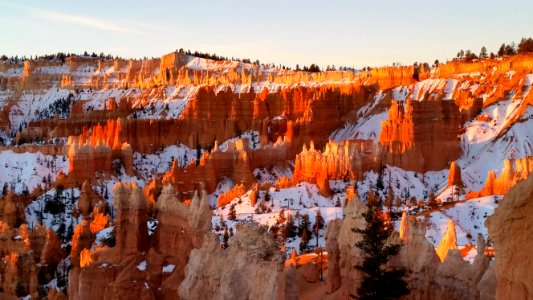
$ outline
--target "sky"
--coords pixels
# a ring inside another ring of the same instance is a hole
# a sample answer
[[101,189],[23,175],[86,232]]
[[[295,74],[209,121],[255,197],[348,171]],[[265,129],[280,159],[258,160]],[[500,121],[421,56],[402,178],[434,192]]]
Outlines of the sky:
[[419,62],[445,61],[454,57],[460,49],[469,49],[478,54],[482,46],[495,53],[502,43],[519,42],[522,37],[533,37],[533,0],[504,1],[486,0],[407,1],[393,0],[360,1],[356,0],[294,0],[244,1],[221,0],[215,1],[111,0],[0,0],[0,54],[26,56],[63,52],[67,53],[100,52],[128,58],[157,57],[181,48],[212,53],[228,57],[258,59],[263,63],[291,66],[315,63],[322,67],[329,65],[357,67],[390,65],[397,62],[406,65]]

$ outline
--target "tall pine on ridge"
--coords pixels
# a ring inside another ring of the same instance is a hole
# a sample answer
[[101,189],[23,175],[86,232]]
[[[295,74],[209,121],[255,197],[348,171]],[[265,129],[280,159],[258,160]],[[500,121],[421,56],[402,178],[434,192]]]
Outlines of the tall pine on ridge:
[[391,270],[383,268],[390,258],[398,254],[402,245],[400,244],[386,244],[387,240],[394,231],[393,225],[386,220],[379,201],[366,203],[368,210],[363,215],[367,224],[365,229],[353,229],[351,230],[362,235],[362,240],[356,243],[356,247],[362,250],[364,259],[361,265],[355,267],[364,273],[364,278],[360,286],[357,291],[358,296],[350,295],[354,298],[361,299],[396,299],[401,296],[410,294],[406,283],[403,278],[406,272],[404,269],[397,269]]

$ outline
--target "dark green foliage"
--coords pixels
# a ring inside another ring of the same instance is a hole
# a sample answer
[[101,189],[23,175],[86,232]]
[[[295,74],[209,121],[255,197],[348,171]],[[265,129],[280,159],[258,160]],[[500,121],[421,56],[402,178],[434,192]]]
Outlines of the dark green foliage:
[[384,172],[385,169],[383,168],[381,168],[380,173],[379,171],[376,183],[376,189],[381,191],[385,188],[383,180]]
[[225,250],[228,246],[228,242],[229,238],[228,228],[226,227],[224,227],[223,242],[223,246]]
[[316,64],[312,64],[307,68],[305,65],[304,70],[304,71],[313,72],[320,72],[320,68]]
[[271,196],[268,190],[265,192],[265,195],[264,200],[268,202],[269,201],[271,200]]
[[108,247],[114,247],[116,244],[115,230],[113,230],[110,235],[102,239],[101,240],[102,244]]
[[65,209],[65,205],[62,186],[58,186],[56,189],[56,194],[52,197],[48,195],[45,196],[45,199],[44,212],[49,213],[55,215],[62,213]]
[[319,230],[324,228],[324,226],[325,222],[323,216],[322,218],[321,212],[322,211],[318,210],[316,216],[315,225],[313,227],[316,231],[317,227]]
[[533,38],[522,38],[522,39],[518,46],[518,53],[520,53],[533,52]]
[[8,192],[9,189],[8,184],[9,183],[5,182],[2,189],[2,196],[6,196]]
[[417,81],[419,81],[420,67],[418,64],[418,63],[415,62],[414,65],[412,78]]
[[302,235],[301,236],[300,243],[299,247],[300,253],[308,251],[310,237],[308,233],[308,231],[304,231]]
[[68,98],[62,98],[58,99],[52,103],[45,109],[40,112],[38,119],[41,120],[46,119],[50,119],[57,115],[62,119],[69,119],[74,96],[73,94],[69,94]]
[[483,46],[480,51],[479,57],[482,58],[486,58],[488,57],[487,50],[485,46]]
[[236,213],[235,204],[232,204],[230,207],[228,215],[228,220],[236,220]]
[[387,222],[383,213],[380,205],[367,204],[368,211],[363,215],[367,224],[366,229],[351,229],[362,235],[362,240],[355,245],[363,251],[363,263],[355,267],[364,273],[364,278],[361,285],[357,291],[358,295],[358,299],[396,299],[401,296],[410,294],[406,283],[403,279],[406,273],[405,269],[386,270],[384,267],[390,258],[398,254],[402,244],[386,244],[387,240],[394,231],[393,225]]
[[283,228],[282,234],[285,239],[289,238],[293,238],[296,236],[297,232],[296,228],[294,224],[294,219],[292,215],[290,214],[289,214],[285,225]]
[[308,214],[303,214],[301,218],[301,221],[299,227],[299,235],[301,236],[305,233],[303,232],[307,232],[308,236],[311,237],[311,223]]

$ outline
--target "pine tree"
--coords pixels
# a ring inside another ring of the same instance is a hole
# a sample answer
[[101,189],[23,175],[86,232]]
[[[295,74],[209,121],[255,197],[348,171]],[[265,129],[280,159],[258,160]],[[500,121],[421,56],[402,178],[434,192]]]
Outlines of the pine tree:
[[500,47],[497,53],[497,54],[499,57],[503,57],[505,53],[505,50],[506,46],[504,42]]
[[236,213],[235,204],[232,204],[229,209],[228,218],[228,220],[236,220]]
[[308,232],[309,231],[304,230],[303,234],[301,236],[300,243],[299,247],[300,253],[307,251],[308,249],[309,242],[310,238]]
[[[406,283],[403,278],[407,272],[403,269],[385,270],[384,267],[390,258],[398,254],[402,244],[386,244],[388,239],[394,231],[393,225],[387,222],[380,206],[377,205],[367,204],[368,211],[363,215],[367,224],[365,229],[353,229],[351,230],[362,235],[362,240],[355,245],[363,251],[363,263],[355,267],[364,273],[364,278],[361,285],[357,291],[358,295],[358,299],[396,299],[404,295],[408,295],[409,291]],[[355,299],[356,295],[350,295]]]
[[481,58],[486,58],[488,57],[487,50],[485,46],[484,45],[481,49],[479,56]]
[[228,228],[226,227],[224,227],[223,242],[223,246],[225,250],[228,246],[228,242],[229,238]]
[[322,211],[318,210],[316,216],[315,225],[313,227],[314,229],[318,228],[319,230],[324,228],[324,223],[325,223],[324,219],[321,214],[321,212]]
[[296,236],[296,228],[294,224],[294,220],[292,214],[289,214],[287,218],[287,220],[285,226],[283,227],[282,234],[285,239],[290,238],[292,238]]
[[301,236],[306,232],[310,239],[311,235],[311,223],[308,214],[303,214],[301,218],[301,220],[299,228],[299,235]]

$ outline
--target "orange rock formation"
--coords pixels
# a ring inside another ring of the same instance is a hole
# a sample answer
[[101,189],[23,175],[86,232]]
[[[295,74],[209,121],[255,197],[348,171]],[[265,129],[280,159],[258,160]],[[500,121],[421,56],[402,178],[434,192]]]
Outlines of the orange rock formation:
[[432,170],[439,170],[445,167],[449,162],[458,158],[461,152],[458,136],[461,123],[461,119],[458,108],[453,101],[419,101],[407,100],[406,102],[400,101],[393,101],[388,114],[388,120],[382,121],[382,130],[378,141],[383,149],[383,162],[406,169],[421,172]]
[[533,171],[533,155],[515,160],[509,159],[504,161],[504,167],[501,174],[497,177],[495,171],[490,171],[488,172],[484,187],[478,192],[473,191],[467,194],[468,199],[493,195],[504,195],[515,185],[519,182],[526,179]]

